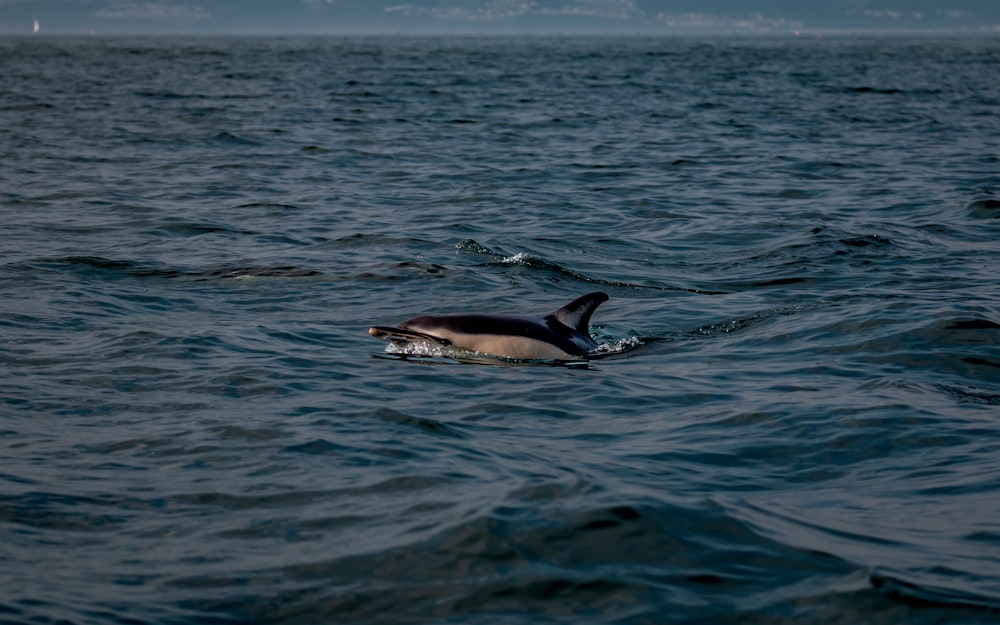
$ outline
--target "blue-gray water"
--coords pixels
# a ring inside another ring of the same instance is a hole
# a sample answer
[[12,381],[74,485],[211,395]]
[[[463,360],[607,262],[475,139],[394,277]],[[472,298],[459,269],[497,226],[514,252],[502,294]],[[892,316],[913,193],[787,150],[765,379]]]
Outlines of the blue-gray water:
[[[550,38],[195,39],[15,38],[0,40],[0,617],[2,623],[993,623],[1000,617],[1000,45],[996,38],[638,39]],[[473,363],[389,354],[366,330],[428,312],[545,313],[595,289],[612,296],[595,314],[594,335],[617,354],[581,367]]]

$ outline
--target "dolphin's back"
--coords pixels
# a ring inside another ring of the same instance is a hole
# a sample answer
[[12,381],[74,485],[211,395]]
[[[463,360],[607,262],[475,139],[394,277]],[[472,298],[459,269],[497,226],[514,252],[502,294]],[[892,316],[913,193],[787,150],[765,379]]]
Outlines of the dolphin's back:
[[479,314],[462,315],[436,315],[415,317],[400,324],[401,328],[412,330],[446,339],[449,343],[476,351],[518,358],[561,358],[567,355],[575,357],[583,356],[597,345],[586,335],[582,336],[574,330],[549,318],[542,320],[536,318]]
[[584,357],[597,348],[597,344],[589,334],[589,321],[596,308],[609,298],[605,293],[595,292],[583,296],[542,318],[479,314],[426,315],[412,318],[404,322],[396,329],[377,326],[369,331],[375,336],[392,340],[433,340],[444,344],[515,359],[568,359]]

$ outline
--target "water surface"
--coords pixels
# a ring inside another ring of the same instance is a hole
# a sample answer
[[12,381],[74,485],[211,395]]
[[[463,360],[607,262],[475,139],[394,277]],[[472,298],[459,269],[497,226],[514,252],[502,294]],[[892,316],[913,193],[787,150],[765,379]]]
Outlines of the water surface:
[[[951,39],[387,38],[9,38],[0,41],[0,212],[3,234],[0,284],[0,620],[12,623],[425,623],[993,623],[1000,613],[1000,289],[997,279],[1000,226],[1000,45],[995,38]],[[595,289],[612,296],[594,316],[593,335],[614,355],[582,367],[467,364],[451,357],[392,354],[366,330],[428,312],[543,314]]]

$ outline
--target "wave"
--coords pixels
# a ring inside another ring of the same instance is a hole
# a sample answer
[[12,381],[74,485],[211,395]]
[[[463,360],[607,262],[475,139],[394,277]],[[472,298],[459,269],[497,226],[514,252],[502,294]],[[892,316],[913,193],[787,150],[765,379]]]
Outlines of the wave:
[[67,256],[67,257],[43,259],[18,263],[22,266],[53,270],[64,270],[79,271],[109,277],[156,278],[169,279],[185,278],[196,280],[261,278],[293,278],[321,276],[325,275],[322,271],[293,265],[266,265],[251,263],[227,263],[196,269],[180,269],[153,262],[113,259],[96,256]]
[[458,250],[492,258],[491,261],[479,266],[522,266],[552,276],[564,277],[585,284],[636,290],[671,291],[681,291],[702,294],[725,294],[725,291],[713,291],[690,287],[652,285],[618,281],[592,277],[567,268],[555,262],[523,252],[512,254],[505,254],[491,249],[470,239],[461,243],[456,246]]
[[[876,523],[865,523],[866,509],[837,509],[825,511],[814,506],[801,506],[769,504],[748,498],[732,499],[720,504],[731,514],[759,534],[798,549],[814,550],[835,555],[840,560],[866,572],[870,586],[890,599],[913,606],[947,608],[969,608],[982,617],[1000,614],[1000,592],[996,591],[996,569],[981,555],[938,554],[939,566],[926,567],[927,553],[934,553],[937,547],[926,528],[934,526],[933,516],[923,521],[899,518],[902,523],[897,529],[883,517]],[[926,509],[936,513],[937,502],[931,502]],[[911,556],[911,552],[924,555]]]

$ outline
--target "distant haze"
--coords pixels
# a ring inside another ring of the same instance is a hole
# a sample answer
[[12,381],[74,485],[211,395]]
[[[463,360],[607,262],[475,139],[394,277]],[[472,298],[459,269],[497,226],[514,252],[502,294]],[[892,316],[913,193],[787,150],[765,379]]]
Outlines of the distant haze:
[[1000,34],[1000,3],[995,0],[835,0],[819,3],[788,0],[483,0],[95,0],[0,0],[0,34],[30,34],[37,18],[40,34],[269,33],[472,33],[543,32],[696,34],[701,33],[776,33],[838,31],[932,31]]

